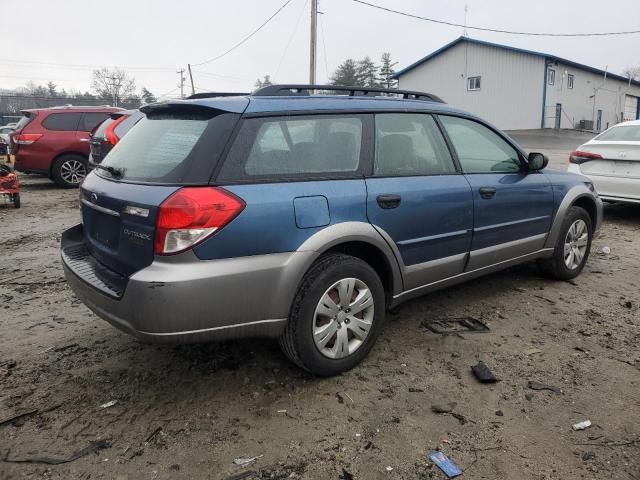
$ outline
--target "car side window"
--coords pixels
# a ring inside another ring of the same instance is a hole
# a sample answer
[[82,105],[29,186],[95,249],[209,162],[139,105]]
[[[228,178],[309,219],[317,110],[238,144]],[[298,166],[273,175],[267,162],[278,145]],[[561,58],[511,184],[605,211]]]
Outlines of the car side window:
[[464,173],[511,173],[520,171],[519,156],[518,151],[497,134],[485,126],[475,121],[458,117],[441,115],[440,118],[455,149]]
[[375,149],[374,176],[411,176],[452,174],[456,172],[453,161],[444,139],[433,117],[428,114],[414,114],[393,113],[389,114],[376,114],[375,119]]
[[109,113],[97,112],[91,112],[89,113],[84,113],[82,120],[78,129],[80,131],[88,132],[92,131],[94,127],[103,122],[111,115]]
[[45,129],[52,131],[76,131],[80,120],[82,116],[82,113],[75,113],[54,113],[49,115],[43,120],[42,124]]
[[247,178],[264,177],[292,177],[325,176],[333,174],[344,176],[353,175],[359,171],[363,130],[363,121],[360,116],[323,116],[249,119],[245,120],[235,140],[220,174],[221,179],[236,181]]

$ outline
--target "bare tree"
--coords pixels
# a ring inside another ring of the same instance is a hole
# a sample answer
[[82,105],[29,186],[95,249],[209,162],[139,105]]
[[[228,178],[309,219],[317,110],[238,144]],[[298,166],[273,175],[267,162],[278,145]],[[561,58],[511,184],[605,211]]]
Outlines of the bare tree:
[[628,78],[630,78],[633,80],[640,81],[640,66],[636,66],[638,67],[628,67],[623,71],[623,75]]
[[98,70],[94,70],[91,86],[99,97],[112,101],[114,106],[118,106],[123,100],[129,100],[136,96],[136,90],[135,79],[128,76],[124,70],[115,68],[111,70],[105,67]]

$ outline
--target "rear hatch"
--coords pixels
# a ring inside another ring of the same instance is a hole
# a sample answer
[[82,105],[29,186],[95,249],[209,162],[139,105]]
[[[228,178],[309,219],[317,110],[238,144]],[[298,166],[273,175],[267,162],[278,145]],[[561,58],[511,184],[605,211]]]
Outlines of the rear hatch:
[[[174,104],[158,104],[145,107],[146,118],[141,119],[113,149],[85,180],[80,189],[82,216],[85,243],[91,254],[102,264],[121,275],[128,276],[152,263],[154,256],[154,242],[156,219],[159,207],[165,199],[182,187],[207,185],[223,150],[240,117],[239,113],[182,102]],[[246,107],[246,99],[241,111]]]
[[114,140],[106,140],[105,135],[108,128],[124,115],[120,113],[115,113],[103,122],[95,127],[95,129],[91,132],[89,141],[90,147],[90,165],[93,163],[100,163],[104,157],[116,142],[112,143],[110,142]]

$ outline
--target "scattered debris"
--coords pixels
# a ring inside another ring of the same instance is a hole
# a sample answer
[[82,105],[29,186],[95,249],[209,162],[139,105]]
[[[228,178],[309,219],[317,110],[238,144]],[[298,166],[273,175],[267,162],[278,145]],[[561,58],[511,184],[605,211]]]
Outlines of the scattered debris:
[[343,466],[341,475],[339,476],[339,480],[353,480],[353,475],[347,470],[346,470]]
[[94,441],[90,441],[88,446],[74,453],[70,457],[58,459],[47,457],[29,457],[21,459],[8,459],[9,451],[2,460],[7,463],[19,463],[42,464],[57,465],[70,463],[80,458],[103,449],[110,448],[112,444],[107,440],[98,440]]
[[73,343],[71,344],[59,347],[53,349],[53,351],[59,353],[78,346],[78,344],[77,343]]
[[431,406],[431,410],[435,413],[451,413],[457,404],[455,402],[451,402],[450,404],[444,405],[434,404]]
[[344,399],[340,393],[336,393],[335,395],[337,399],[338,403],[342,404],[344,403]]
[[58,404],[42,409],[36,409],[30,410],[26,412],[21,413],[0,421],[0,427],[5,425],[10,424],[17,420],[23,419],[32,415],[46,413],[52,411],[60,407],[62,404]]
[[587,451],[589,452],[584,452],[581,457],[583,461],[587,461],[595,459],[595,453],[593,452]]
[[557,394],[561,394],[561,389],[557,387],[550,385],[545,384],[532,381],[528,381],[528,388],[532,389],[533,390],[548,390],[553,392]]
[[153,430],[151,434],[145,439],[145,443],[149,443],[156,435],[162,431],[162,427],[158,427],[154,430]]
[[504,416],[504,413],[500,410],[496,411],[495,414],[496,416],[500,416],[500,417]]
[[387,466],[386,469],[387,472],[389,472],[393,471],[393,467],[389,466]]
[[450,415],[455,418],[459,421],[460,425],[465,425],[467,422],[468,421],[466,417],[465,418],[462,414],[454,413],[453,411]]
[[542,353],[542,350],[541,350],[537,348],[531,348],[526,350],[525,349],[524,353],[529,356],[532,355]]
[[591,422],[590,420],[586,420],[575,424],[572,426],[573,430],[579,431],[580,430],[584,430],[591,426]]
[[490,369],[480,360],[476,365],[471,367],[473,373],[478,380],[483,383],[494,383],[498,381],[498,380]]
[[16,360],[11,359],[3,361],[0,361],[0,377],[8,377],[11,373],[11,369],[15,368],[17,364]]
[[285,409],[284,409],[277,410],[277,413],[284,414],[288,413],[287,412],[287,410]]
[[409,387],[408,390],[408,392],[415,393],[423,393],[424,391],[424,389],[413,387]]
[[118,402],[118,400],[112,400],[100,405],[100,407],[98,408],[105,409],[111,407],[117,404]]
[[350,403],[354,403],[353,399],[349,396],[349,394],[345,392],[344,395],[352,402]]
[[250,477],[256,475],[256,471],[246,471],[244,472],[238,473],[227,477],[226,476],[224,480],[242,480]]
[[602,254],[603,252],[606,256],[607,255],[611,253],[611,250],[609,246],[605,246],[603,247],[602,248]]
[[240,457],[233,459],[233,463],[244,468],[256,462],[258,459],[263,457],[265,455],[257,455],[259,456],[251,457]]
[[461,475],[463,473],[458,466],[441,452],[438,451],[430,455],[430,459],[443,471],[448,478],[454,478]]
[[525,399],[529,401],[532,401],[535,396],[533,393],[526,393],[525,395]]
[[489,327],[484,323],[473,317],[463,317],[459,318],[445,318],[421,321],[421,325],[434,333],[444,335],[458,335],[461,333],[486,333],[490,331]]

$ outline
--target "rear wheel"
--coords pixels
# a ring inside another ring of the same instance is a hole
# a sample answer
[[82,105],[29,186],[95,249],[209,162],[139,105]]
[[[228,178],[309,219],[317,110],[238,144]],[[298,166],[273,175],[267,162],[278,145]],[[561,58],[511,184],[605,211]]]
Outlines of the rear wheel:
[[384,322],[385,308],[384,290],[380,279],[374,269],[358,258],[341,254],[331,254],[320,258],[305,275],[294,300],[288,324],[280,342],[283,352],[297,365],[317,375],[324,376],[335,375],[353,368],[366,356],[373,346]]
[[81,156],[72,154],[62,156],[55,161],[52,168],[52,176],[55,182],[59,185],[66,188],[78,187],[87,174],[87,162],[85,158]]
[[552,257],[541,262],[542,269],[549,276],[562,280],[568,280],[577,277],[582,271],[590,253],[592,238],[592,223],[589,214],[581,207],[573,206],[568,211],[559,234]]
[[16,193],[12,195],[13,198],[12,198],[14,205],[15,208],[20,208],[21,204],[20,197],[20,193]]

